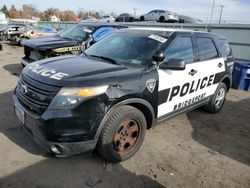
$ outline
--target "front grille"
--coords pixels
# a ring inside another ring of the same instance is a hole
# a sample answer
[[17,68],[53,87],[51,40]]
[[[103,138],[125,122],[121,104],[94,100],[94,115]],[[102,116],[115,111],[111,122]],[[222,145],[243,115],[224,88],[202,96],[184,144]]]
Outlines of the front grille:
[[38,115],[42,115],[44,112],[48,107],[50,103],[60,89],[60,87],[57,87],[45,84],[34,80],[24,75],[22,75],[19,80],[16,91],[16,94],[19,100],[26,109]]

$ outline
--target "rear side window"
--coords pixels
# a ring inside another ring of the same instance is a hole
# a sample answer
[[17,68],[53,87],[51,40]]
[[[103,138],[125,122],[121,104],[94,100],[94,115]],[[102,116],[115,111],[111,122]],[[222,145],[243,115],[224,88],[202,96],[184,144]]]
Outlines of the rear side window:
[[175,59],[179,59],[184,60],[187,62],[185,63],[190,63],[194,62],[194,57],[192,41],[191,37],[180,37],[175,40],[165,52],[166,60]]
[[226,57],[231,55],[231,49],[229,44],[227,40],[223,39],[220,39],[219,42],[219,48],[221,53],[223,57]]
[[197,42],[198,48],[199,58],[201,61],[204,60],[212,59],[213,58],[218,57],[218,53],[214,44],[211,38],[199,37],[197,37]]

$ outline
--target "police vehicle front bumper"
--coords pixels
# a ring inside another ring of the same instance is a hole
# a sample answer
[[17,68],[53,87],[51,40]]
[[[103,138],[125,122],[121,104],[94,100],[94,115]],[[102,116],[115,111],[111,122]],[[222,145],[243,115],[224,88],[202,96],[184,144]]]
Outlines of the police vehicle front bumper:
[[[14,106],[14,110],[17,117],[21,125],[32,139],[42,148],[49,153],[53,154],[57,157],[65,157],[74,155],[82,153],[91,153],[95,149],[98,139],[92,138],[94,139],[74,140],[67,141],[67,138],[77,137],[79,135],[75,134],[68,135],[65,137],[64,135],[64,141],[59,141],[62,135],[50,135],[54,133],[49,133],[49,136],[44,129],[44,128],[48,129],[50,122],[51,124],[51,119],[47,118],[54,115],[52,114],[54,113],[46,114],[46,117],[36,115],[28,111],[20,102],[15,93],[13,94]],[[61,118],[57,120],[60,122],[62,121],[67,121],[67,118],[70,119],[73,117],[65,117],[65,119]],[[58,141],[52,140],[51,141],[51,137],[57,137]],[[54,119],[53,121],[58,121]]]
[[24,67],[30,63],[31,62],[29,62],[23,58],[22,57],[20,62]]

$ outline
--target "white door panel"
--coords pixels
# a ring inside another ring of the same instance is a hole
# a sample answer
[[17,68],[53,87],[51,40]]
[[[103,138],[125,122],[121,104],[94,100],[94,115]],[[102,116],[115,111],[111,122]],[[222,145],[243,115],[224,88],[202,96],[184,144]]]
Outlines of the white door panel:
[[[158,117],[162,116],[171,112],[175,111],[193,104],[209,96],[213,95],[219,83],[215,83],[216,75],[220,73],[225,71],[224,62],[223,57],[218,59],[205,61],[189,64],[186,65],[186,69],[177,71],[171,70],[158,70],[159,78],[159,88],[158,86],[159,95],[158,100],[161,101],[158,107]],[[197,71],[197,73],[192,76],[190,74],[191,70]],[[218,65],[220,62],[222,65],[220,68]]]
[[188,73],[193,69],[194,65],[192,64],[188,64],[190,65],[187,65],[185,70],[177,70],[179,71],[171,70],[158,70],[159,78],[159,86],[158,90],[159,92],[169,90],[167,99],[164,103],[159,105],[158,108],[158,117],[162,116],[171,112],[174,110],[174,106],[181,100],[186,100],[189,96],[184,96],[180,99],[181,86],[183,85],[190,80],[198,80],[199,76],[199,73],[197,72],[198,73],[192,76]]

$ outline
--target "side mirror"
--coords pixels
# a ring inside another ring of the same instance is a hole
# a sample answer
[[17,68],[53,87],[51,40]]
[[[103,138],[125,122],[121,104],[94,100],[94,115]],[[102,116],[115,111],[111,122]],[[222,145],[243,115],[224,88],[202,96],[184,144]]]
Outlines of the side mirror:
[[157,51],[153,56],[153,60],[158,64],[164,61],[165,60],[165,56],[163,52],[161,51]]
[[162,69],[177,70],[184,70],[186,68],[186,64],[185,60],[179,59],[172,59],[168,60],[168,61],[161,64],[160,64],[159,68]]

